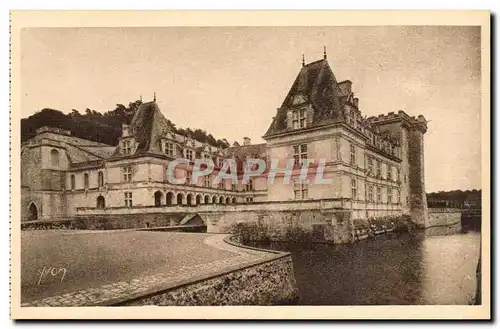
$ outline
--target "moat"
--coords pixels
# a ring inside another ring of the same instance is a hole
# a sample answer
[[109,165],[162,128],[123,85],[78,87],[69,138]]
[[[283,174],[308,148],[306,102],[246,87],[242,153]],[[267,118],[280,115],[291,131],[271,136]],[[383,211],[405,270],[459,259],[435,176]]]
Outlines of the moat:
[[298,289],[298,304],[305,305],[430,305],[466,305],[472,303],[476,289],[476,269],[480,251],[480,232],[469,232],[464,234],[429,236],[423,234],[411,235],[407,234],[379,236],[352,244],[339,245],[319,244],[309,245],[271,242],[267,243],[252,242],[248,245],[264,248],[291,252]]

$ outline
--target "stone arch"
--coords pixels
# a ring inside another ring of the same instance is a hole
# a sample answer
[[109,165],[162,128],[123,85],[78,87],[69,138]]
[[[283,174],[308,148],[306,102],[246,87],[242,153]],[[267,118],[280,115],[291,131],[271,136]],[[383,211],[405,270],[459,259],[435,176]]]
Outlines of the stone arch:
[[200,194],[197,194],[196,197],[196,205],[197,205],[201,204],[201,200],[202,198]]
[[194,204],[193,196],[190,192],[187,196],[187,205],[189,206],[193,206]]
[[237,201],[236,197],[233,197],[232,199],[232,203],[235,204],[237,203]]
[[154,203],[155,207],[160,207],[162,205],[163,193],[159,190],[154,193]]
[[54,166],[59,166],[59,151],[55,149],[52,149],[50,152],[51,161],[51,165]]
[[99,195],[96,200],[96,208],[100,209],[104,209],[105,207],[105,198],[101,195]]
[[217,204],[218,203],[217,200],[218,202],[217,196],[213,196],[212,198],[212,202],[213,204]]
[[208,195],[205,195],[204,198],[204,204],[209,204],[209,201],[210,199]]
[[176,200],[177,198],[177,203],[178,205],[182,205],[184,202],[184,196],[183,194],[179,192],[177,195]]
[[219,203],[222,204],[224,203],[224,198],[225,197],[221,196],[219,198]]
[[227,197],[226,198],[225,203],[228,204],[232,203],[231,202],[231,198],[229,196]]
[[38,220],[38,209],[35,203],[33,202],[31,202],[28,207],[28,213],[29,215],[28,220]]
[[166,195],[166,204],[167,206],[171,206],[173,203],[174,197],[174,193],[172,192],[168,192]]

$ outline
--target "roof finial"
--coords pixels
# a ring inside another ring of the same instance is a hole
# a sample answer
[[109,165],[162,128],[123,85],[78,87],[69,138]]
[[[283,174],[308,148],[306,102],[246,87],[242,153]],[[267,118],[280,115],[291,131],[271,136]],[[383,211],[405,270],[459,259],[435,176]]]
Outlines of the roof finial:
[[142,93],[140,96],[140,101],[142,104]]
[[305,65],[305,56],[306,55],[302,54],[302,67],[306,66]]
[[324,59],[327,59],[326,46],[325,44],[324,49]]
[[152,101],[156,102],[156,92],[154,92],[154,100]]

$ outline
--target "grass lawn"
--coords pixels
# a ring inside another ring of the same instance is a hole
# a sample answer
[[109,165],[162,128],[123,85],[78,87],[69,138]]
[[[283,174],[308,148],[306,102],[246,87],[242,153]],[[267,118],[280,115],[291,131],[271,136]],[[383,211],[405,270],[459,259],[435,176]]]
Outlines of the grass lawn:
[[[236,254],[208,246],[202,242],[210,234],[137,231],[22,231],[21,242],[21,298],[23,303],[33,300],[66,293],[77,290],[92,288],[119,281],[124,281],[172,269],[192,266],[232,257]],[[40,273],[45,266],[46,272],[50,272],[50,268],[55,268],[52,272],[54,276],[49,273],[41,278]]]

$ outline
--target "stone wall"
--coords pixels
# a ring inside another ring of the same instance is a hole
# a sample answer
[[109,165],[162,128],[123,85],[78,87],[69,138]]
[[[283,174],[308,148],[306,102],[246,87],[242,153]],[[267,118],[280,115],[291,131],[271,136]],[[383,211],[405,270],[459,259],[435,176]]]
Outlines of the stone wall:
[[442,226],[446,226],[456,224],[461,222],[461,217],[462,213],[460,209],[446,208],[429,208],[428,215],[428,227]]
[[304,242],[349,243],[383,232],[397,230],[408,230],[410,219],[403,216],[386,217],[366,219],[352,219],[350,211],[327,211],[310,210],[306,211],[269,211],[265,212],[251,211],[235,213],[206,214],[207,232],[237,234],[245,241],[287,241]]
[[145,305],[168,306],[209,306],[232,305],[257,305],[261,306],[292,303],[296,298],[297,292],[291,255],[286,255],[281,257],[212,277],[162,291],[158,291],[137,298],[133,300],[125,300],[113,306],[140,306]]
[[119,229],[144,228],[151,227],[158,227],[174,225],[178,225],[182,219],[184,215],[183,213],[168,214],[162,213],[147,213],[143,214],[107,215],[97,215],[77,217],[65,220],[43,221],[38,221],[24,222],[20,225],[23,230],[30,229],[77,229],[96,230]]

